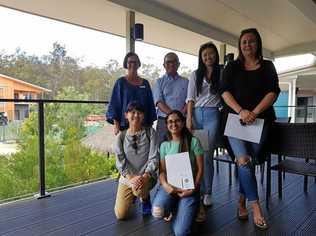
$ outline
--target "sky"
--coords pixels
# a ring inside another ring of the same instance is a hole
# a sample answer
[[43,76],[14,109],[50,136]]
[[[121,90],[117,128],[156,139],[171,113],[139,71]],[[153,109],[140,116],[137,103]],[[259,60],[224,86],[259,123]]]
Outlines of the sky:
[[[31,55],[38,55],[36,56],[47,55],[51,51],[53,43],[57,41],[66,47],[67,52],[69,56],[81,59],[81,66],[85,66],[92,65],[102,67],[112,58],[122,63],[125,53],[125,39],[121,37],[61,22],[46,18],[25,13],[2,7],[0,7],[1,36],[0,41],[0,50],[9,54],[14,53],[17,47]],[[140,42],[136,42],[135,50],[143,63],[150,63],[154,64],[163,71],[163,56],[171,50]],[[291,57],[276,59],[274,63],[278,72],[282,72],[294,66],[298,67],[310,64],[315,60],[315,56],[309,55],[303,55]],[[197,67],[197,57],[185,53],[177,52],[180,59],[181,65],[193,70]]]
[[[0,7],[0,22],[5,22],[5,24],[1,24],[1,34],[8,37],[1,37],[0,51],[4,51],[7,53],[14,53],[17,47],[28,53],[40,56],[48,53],[52,48],[53,43],[57,41],[66,47],[68,55],[73,57],[82,59],[82,66],[93,65],[100,67],[104,66],[112,58],[122,63],[125,53],[125,38],[61,22],[50,19],[29,14],[2,7]],[[135,50],[141,60],[146,63],[151,63],[163,69],[163,56],[171,50],[136,41]],[[197,57],[185,53],[177,52],[180,59],[181,65],[189,67],[193,70],[197,65]]]

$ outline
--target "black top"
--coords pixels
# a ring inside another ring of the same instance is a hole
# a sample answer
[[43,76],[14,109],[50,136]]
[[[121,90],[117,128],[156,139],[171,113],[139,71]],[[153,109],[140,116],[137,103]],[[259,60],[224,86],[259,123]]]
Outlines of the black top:
[[[245,70],[243,64],[239,60],[235,60],[237,61],[230,62],[225,68],[222,76],[220,94],[224,93],[225,91],[229,91],[238,103],[243,109],[247,109],[251,111],[257,106],[267,93],[272,92],[276,93],[278,95],[280,92],[278,81],[278,76],[276,72],[275,68],[272,62],[267,60],[263,60],[260,67],[255,70]],[[257,117],[271,120],[275,120],[276,116],[272,105],[271,107],[264,111]],[[231,113],[237,113],[230,108],[229,109]]]

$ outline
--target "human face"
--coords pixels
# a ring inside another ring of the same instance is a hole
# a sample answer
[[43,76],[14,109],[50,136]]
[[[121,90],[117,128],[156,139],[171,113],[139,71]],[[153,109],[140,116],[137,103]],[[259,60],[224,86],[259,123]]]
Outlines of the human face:
[[138,58],[135,56],[130,56],[129,58],[128,56],[127,63],[127,67],[128,71],[134,72],[137,71],[138,67],[139,69],[139,65]]
[[202,60],[205,66],[208,67],[212,67],[214,64],[216,60],[216,56],[217,56],[216,52],[213,48],[207,47],[209,48],[206,48],[202,51],[201,56],[202,56]]
[[257,43],[256,37],[254,34],[250,33],[245,33],[241,38],[240,45],[243,56],[255,56],[257,51],[258,46]]
[[141,126],[144,119],[144,113],[140,111],[134,109],[134,110],[126,112],[125,114],[125,118],[127,119],[130,126],[131,127],[139,127]]
[[177,73],[177,69],[178,71],[179,64],[177,56],[173,54],[170,54],[166,56],[164,63],[164,67],[166,71],[166,72],[168,75],[175,76]]
[[178,136],[181,132],[182,128],[184,127],[184,123],[177,114],[172,114],[168,116],[167,122],[167,126],[168,130],[171,134],[172,135],[176,135]]

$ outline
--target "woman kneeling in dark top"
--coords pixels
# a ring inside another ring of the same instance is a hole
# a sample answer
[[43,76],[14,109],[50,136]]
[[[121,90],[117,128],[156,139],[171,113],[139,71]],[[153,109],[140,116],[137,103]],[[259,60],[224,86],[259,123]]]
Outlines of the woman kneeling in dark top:
[[231,113],[239,114],[241,121],[247,125],[251,124],[258,118],[264,118],[264,126],[260,142],[259,144],[245,141],[235,138],[229,137],[229,142],[236,158],[237,158],[239,176],[240,196],[238,204],[237,213],[238,219],[243,220],[248,220],[248,212],[246,206],[246,199],[251,204],[253,211],[254,225],[260,229],[266,229],[268,226],[264,217],[259,203],[257,185],[255,174],[254,163],[267,139],[267,135],[269,128],[276,117],[274,110],[272,105],[276,100],[280,91],[278,83],[278,77],[274,66],[272,62],[263,59],[262,52],[262,43],[261,38],[257,30],[253,28],[244,30],[241,33],[238,46],[239,52],[238,59],[228,64],[224,70],[221,91],[222,97],[227,105]]

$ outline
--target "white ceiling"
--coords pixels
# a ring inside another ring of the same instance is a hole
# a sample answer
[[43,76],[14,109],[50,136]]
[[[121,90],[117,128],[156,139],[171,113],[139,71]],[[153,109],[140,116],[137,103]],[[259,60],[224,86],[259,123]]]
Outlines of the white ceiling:
[[[142,0],[131,1],[117,0],[110,0],[113,2],[160,19],[164,19],[168,22],[210,37],[216,40],[236,46],[239,33],[243,29],[253,27],[257,28],[262,36],[266,56],[271,57],[316,52],[316,4],[311,0],[193,0],[154,0],[150,1]],[[187,24],[187,20],[192,23]],[[207,26],[208,30],[203,29]]]
[[270,57],[307,53],[316,53],[316,4],[311,0],[128,0],[87,0],[83,1],[73,0],[29,0],[25,1],[17,0],[0,0],[0,5],[42,16],[118,35],[125,36],[125,12],[129,9],[136,11],[136,21],[145,24],[145,42],[197,55],[199,45],[212,39],[218,45],[222,43],[228,43],[227,52],[236,52],[235,48],[240,31],[245,28],[256,27],[262,35],[265,56]]

